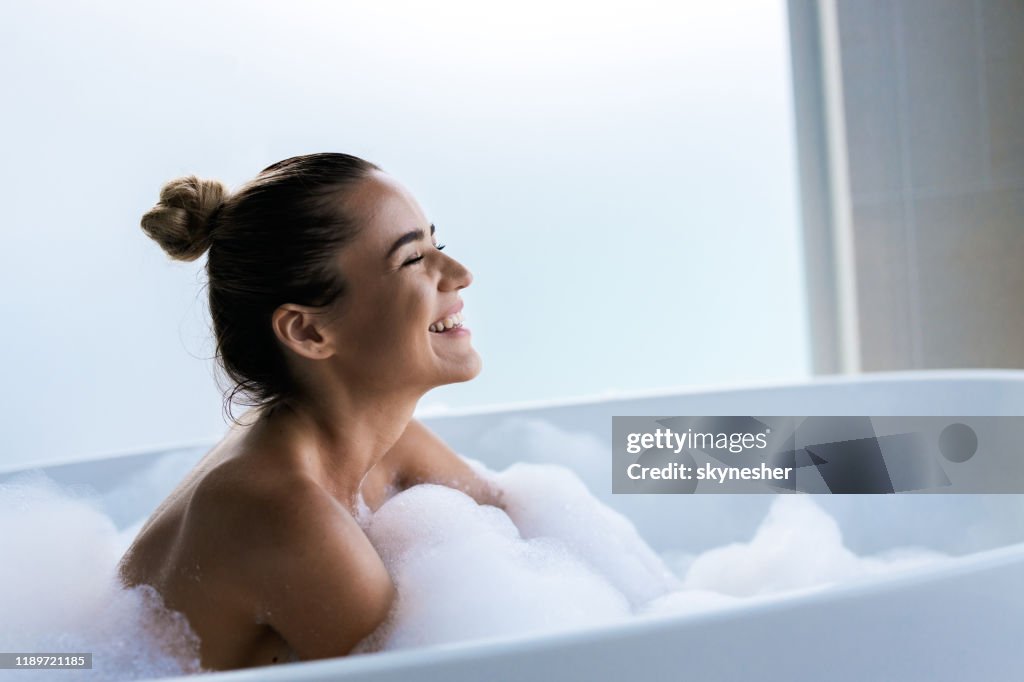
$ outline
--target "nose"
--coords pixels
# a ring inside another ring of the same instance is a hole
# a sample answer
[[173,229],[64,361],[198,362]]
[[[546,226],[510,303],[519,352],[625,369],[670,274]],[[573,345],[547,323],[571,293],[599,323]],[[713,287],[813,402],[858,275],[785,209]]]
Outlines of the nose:
[[444,256],[445,262],[441,284],[441,288],[447,290],[451,289],[458,290],[469,286],[473,280],[473,276],[470,270],[457,260],[448,256]]

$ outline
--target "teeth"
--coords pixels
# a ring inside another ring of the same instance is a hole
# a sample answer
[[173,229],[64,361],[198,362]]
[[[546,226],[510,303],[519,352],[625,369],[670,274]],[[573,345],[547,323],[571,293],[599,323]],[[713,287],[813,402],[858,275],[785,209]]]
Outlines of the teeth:
[[445,331],[461,325],[464,319],[464,315],[460,312],[431,324],[428,329],[430,331],[435,333]]

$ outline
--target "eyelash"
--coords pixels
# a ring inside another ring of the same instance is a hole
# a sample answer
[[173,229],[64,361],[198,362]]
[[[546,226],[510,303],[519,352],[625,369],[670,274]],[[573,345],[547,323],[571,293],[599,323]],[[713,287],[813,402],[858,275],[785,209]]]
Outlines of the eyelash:
[[[424,256],[421,255],[411,259],[403,263],[403,267],[409,265],[416,263],[423,260]],[[446,245],[444,244],[438,244],[435,248],[440,251],[444,249]]]

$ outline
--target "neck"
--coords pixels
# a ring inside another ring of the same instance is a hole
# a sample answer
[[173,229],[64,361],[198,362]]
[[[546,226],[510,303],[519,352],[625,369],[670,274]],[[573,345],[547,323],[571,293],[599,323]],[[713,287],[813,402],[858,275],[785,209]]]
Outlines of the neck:
[[298,443],[301,460],[330,494],[343,503],[355,514],[361,485],[366,476],[400,438],[411,419],[420,395],[397,395],[393,392],[377,395],[363,391],[356,397],[355,392],[338,391],[319,396],[317,401],[295,401],[258,418],[263,422],[275,424],[275,431],[279,428],[290,434],[292,441]]

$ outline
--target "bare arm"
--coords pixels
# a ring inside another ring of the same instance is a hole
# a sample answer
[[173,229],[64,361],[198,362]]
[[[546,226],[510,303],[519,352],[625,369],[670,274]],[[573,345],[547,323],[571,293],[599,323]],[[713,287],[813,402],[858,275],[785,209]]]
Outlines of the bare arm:
[[418,420],[412,419],[403,434],[387,456],[393,457],[396,464],[400,483],[403,488],[422,483],[434,483],[455,488],[465,493],[482,505],[489,505],[504,509],[502,491],[493,483],[482,478],[453,450]]
[[396,594],[395,588],[380,557],[348,513],[318,486],[308,484],[287,497],[253,500],[262,507],[251,516],[260,520],[230,540],[239,559],[234,585],[243,601],[285,639],[301,660],[344,656],[386,619]]

